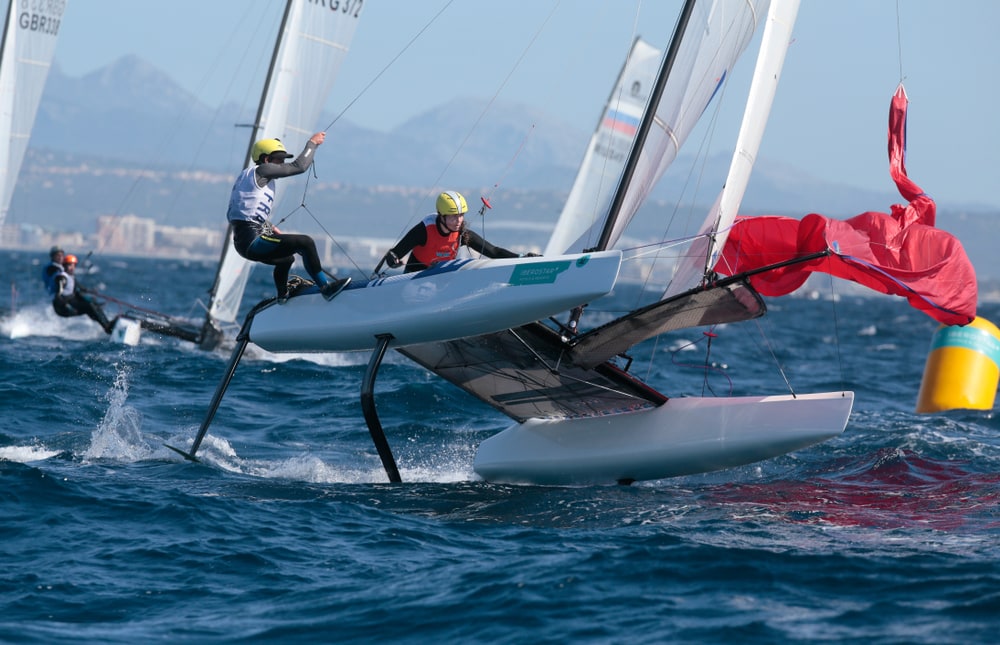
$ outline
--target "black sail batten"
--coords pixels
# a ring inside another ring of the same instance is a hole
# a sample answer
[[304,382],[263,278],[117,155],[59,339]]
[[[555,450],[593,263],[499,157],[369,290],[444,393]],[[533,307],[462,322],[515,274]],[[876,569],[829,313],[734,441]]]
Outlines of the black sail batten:
[[632,147],[610,207],[601,235],[594,250],[607,250],[611,236],[625,198],[626,193],[636,169],[642,148],[655,120],[657,109],[686,30],[697,0],[687,0],[678,19],[670,45],[662,61],[647,104],[635,136]]

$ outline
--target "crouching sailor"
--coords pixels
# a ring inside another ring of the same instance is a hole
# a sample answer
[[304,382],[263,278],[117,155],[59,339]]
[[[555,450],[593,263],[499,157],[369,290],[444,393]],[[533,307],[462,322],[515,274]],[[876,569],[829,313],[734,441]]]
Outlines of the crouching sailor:
[[296,254],[300,256],[310,277],[319,287],[324,299],[331,300],[350,283],[350,278],[338,279],[328,275],[321,266],[314,240],[308,235],[285,233],[278,230],[270,221],[271,209],[275,196],[275,179],[303,174],[311,166],[316,148],[325,140],[325,132],[312,135],[297,159],[286,164],[286,160],[292,157],[279,139],[266,139],[255,142],[251,149],[252,164],[241,172],[233,187],[226,217],[233,228],[234,249],[245,259],[274,266],[273,275],[279,304],[288,299],[288,277]]
[[86,315],[100,324],[107,334],[111,334],[114,327],[114,322],[109,320],[100,306],[90,297],[84,293],[82,287],[76,282],[75,269],[78,261],[75,255],[66,255],[63,260],[63,268],[55,276],[54,280],[56,292],[52,302],[55,312],[62,317],[70,317]]

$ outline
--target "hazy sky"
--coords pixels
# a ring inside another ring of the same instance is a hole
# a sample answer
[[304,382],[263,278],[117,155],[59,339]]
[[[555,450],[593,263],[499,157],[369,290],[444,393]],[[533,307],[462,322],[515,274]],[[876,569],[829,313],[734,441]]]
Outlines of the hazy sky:
[[[887,171],[886,136],[888,102],[902,74],[910,100],[907,166],[912,178],[937,200],[941,208],[971,203],[998,205],[996,152],[1000,145],[995,88],[1000,55],[995,33],[1000,21],[1000,3],[993,0],[804,0],[760,156],[806,169],[817,176],[865,188],[892,190]],[[635,34],[665,48],[681,2],[670,0],[451,0],[364,0],[363,14],[329,106],[337,114],[350,104],[345,119],[384,132],[422,111],[458,97],[493,98],[529,104],[560,116],[589,135]],[[55,58],[67,75],[81,76],[131,53],[166,71],[177,82],[212,105],[253,96],[262,80],[262,66],[271,50],[283,3],[273,0],[69,0]],[[755,40],[735,76],[745,78],[752,69]],[[732,147],[732,140],[715,133],[712,148]],[[407,49],[407,44],[427,25],[422,35]],[[729,120],[735,132],[738,112]]]

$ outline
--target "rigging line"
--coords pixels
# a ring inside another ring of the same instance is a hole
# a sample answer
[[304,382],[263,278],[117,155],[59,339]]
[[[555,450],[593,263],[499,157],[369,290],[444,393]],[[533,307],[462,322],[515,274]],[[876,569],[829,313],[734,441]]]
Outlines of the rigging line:
[[365,272],[347,250],[338,241],[306,204],[306,200],[309,184],[313,177],[319,177],[316,173],[314,162],[311,168],[311,172],[307,173],[306,180],[301,199],[300,204],[279,220],[274,226],[276,227],[281,225],[299,210],[305,210],[309,215],[315,224],[322,230],[324,234],[350,262],[358,272],[365,274]]
[[795,392],[788,378],[783,365],[778,359],[773,346],[767,333],[762,324],[762,320],[758,317],[755,321],[759,333],[765,347],[769,353],[781,377],[792,396],[795,397]]
[[[135,179],[112,213],[113,217],[108,234],[102,235],[98,241],[98,249],[87,254],[101,255],[108,240],[121,226],[121,213],[141,182],[145,179],[155,175],[148,167],[137,170]],[[194,96],[199,96],[204,88],[208,85],[212,74],[217,70],[224,57],[228,57],[237,34],[244,32],[243,24],[255,12],[247,11],[233,30],[228,31],[230,35],[219,50],[213,62],[206,67],[205,73],[194,88]],[[197,101],[185,101],[183,110],[175,119],[172,126],[167,130],[156,149],[157,155],[149,163],[158,163],[163,157],[163,151],[171,149],[168,143],[176,138],[176,126],[186,122],[196,106]],[[208,141],[207,137],[198,137],[198,143],[195,147],[194,154],[188,156],[191,160],[186,168],[188,172],[192,171],[195,161]],[[223,96],[229,96],[238,76],[232,73]],[[259,33],[264,23],[271,19],[263,14],[259,14],[261,17],[253,34]],[[223,109],[221,103],[216,109],[209,125],[210,130]],[[182,191],[172,191],[173,196],[168,207],[168,214]],[[167,176],[167,182],[171,181]]]
[[[543,22],[533,34],[531,39],[500,84],[475,121],[470,127],[450,158],[432,185],[439,185],[446,172],[453,164],[455,160],[479,125],[496,101],[498,97],[524,59],[528,52],[532,47],[557,10],[560,4],[560,0],[555,3]],[[529,130],[529,135],[533,130],[536,124],[532,124]]]
[[487,201],[492,199],[493,195],[513,166],[515,161],[520,155],[529,139],[537,126],[533,123],[532,123],[517,149],[502,172],[499,179],[494,184],[486,196]]
[[[845,374],[844,369],[842,348],[839,340],[840,336],[839,321],[837,303],[837,295],[835,289],[835,281],[831,265],[827,274],[830,285],[832,314],[834,329],[834,344],[836,352],[841,383],[841,391],[846,391]],[[832,264],[832,256],[828,256],[828,264]]]
[[95,290],[88,290],[84,291],[105,301],[112,302],[120,306],[131,310],[153,315],[167,321],[177,320],[177,318],[157,311],[139,306],[116,298]]
[[298,206],[293,209],[273,225],[278,226],[282,224],[296,212],[301,208],[306,208],[306,199],[310,182],[314,178],[318,179],[318,175],[316,169],[316,162],[314,161],[307,172],[301,198]]
[[315,215],[307,205],[304,202],[294,210],[304,209],[310,216],[314,222],[323,232],[330,241],[336,246],[343,256],[347,258],[357,271],[363,275],[368,275],[358,264],[350,254],[337,240]]
[[[562,379],[576,383],[583,384],[627,398],[641,400],[639,396],[588,380],[576,377],[566,372],[561,372],[552,366],[550,362],[530,345],[515,329],[506,330],[552,374],[556,374]],[[523,382],[528,380],[527,375],[516,378],[510,377],[507,378]],[[535,384],[545,385],[537,379],[531,379]],[[561,362],[563,352],[560,352],[559,362]]]
[[[708,234],[696,234],[672,239],[653,242],[626,247],[622,247],[619,249],[623,253],[623,260],[636,260],[653,255],[655,258],[661,250],[687,245],[699,238],[708,237]],[[624,257],[628,252],[635,252],[633,256]]]
[[899,0],[896,0],[896,17],[897,39],[897,52],[899,68],[899,82],[902,83],[904,79],[903,71],[901,25],[900,17],[901,13]]
[[[482,237],[486,240],[486,210],[492,208],[490,201],[503,180],[507,175],[524,148],[526,143],[533,133],[536,126],[535,124],[531,124],[527,132],[523,138],[518,148],[513,155],[499,178],[486,195],[481,198],[483,203],[479,211],[481,222]],[[438,179],[440,182],[440,175]]]
[[413,44],[444,12],[452,4],[454,0],[448,0],[441,8],[410,40],[371,80],[334,118],[328,126],[324,129],[324,132],[330,129],[370,88]]

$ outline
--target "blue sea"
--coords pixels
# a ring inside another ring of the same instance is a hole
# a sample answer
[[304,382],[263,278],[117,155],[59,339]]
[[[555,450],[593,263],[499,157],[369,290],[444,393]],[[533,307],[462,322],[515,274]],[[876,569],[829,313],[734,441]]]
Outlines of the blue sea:
[[[547,487],[483,483],[471,469],[477,443],[508,425],[507,418],[391,351],[375,387],[379,412],[404,482],[389,484],[360,412],[359,396],[367,355],[273,355],[251,347],[236,373],[194,464],[163,446],[190,446],[228,362],[229,349],[205,352],[184,341],[145,333],[137,346],[115,344],[89,319],[58,319],[50,310],[38,279],[45,253],[3,251],[0,260],[10,291],[0,297],[0,558],[0,641],[15,643],[263,642],[518,643],[993,643],[1000,625],[1000,425],[994,409],[921,415],[913,412],[935,323],[897,298],[840,294],[841,282],[802,297],[769,300],[769,314],[759,322],[717,328],[710,354],[701,330],[682,332],[636,348],[632,370],[669,395],[787,394],[786,378],[796,392],[854,389],[856,406],[843,436],[783,457],[726,471],[623,486]],[[99,257],[81,282],[119,299],[170,314],[198,316],[214,270],[211,262]],[[269,270],[255,269],[247,303],[272,295]],[[626,305],[632,295],[625,289],[587,314]],[[979,315],[1000,323],[1000,305],[984,303]]]

